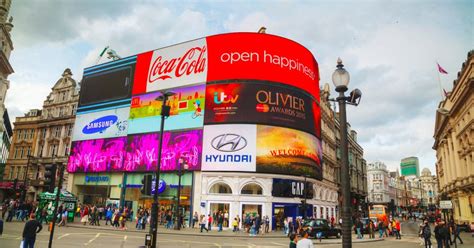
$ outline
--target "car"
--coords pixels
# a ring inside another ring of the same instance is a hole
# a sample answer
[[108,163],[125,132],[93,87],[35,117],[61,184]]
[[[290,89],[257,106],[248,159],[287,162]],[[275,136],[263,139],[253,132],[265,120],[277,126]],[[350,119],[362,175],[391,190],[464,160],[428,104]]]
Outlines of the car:
[[331,226],[329,222],[325,219],[312,219],[310,220],[306,220],[303,225],[303,229],[309,231],[309,236],[313,238],[316,238],[318,233],[321,233],[321,237],[327,238],[331,237],[335,237],[340,238],[342,233],[341,229]]

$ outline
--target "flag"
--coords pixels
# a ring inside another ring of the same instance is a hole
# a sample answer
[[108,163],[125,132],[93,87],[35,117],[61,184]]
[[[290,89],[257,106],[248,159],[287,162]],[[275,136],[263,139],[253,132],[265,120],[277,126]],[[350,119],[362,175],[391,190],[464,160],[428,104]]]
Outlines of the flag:
[[438,64],[440,63],[437,63],[439,73],[446,74],[447,74],[449,73]]

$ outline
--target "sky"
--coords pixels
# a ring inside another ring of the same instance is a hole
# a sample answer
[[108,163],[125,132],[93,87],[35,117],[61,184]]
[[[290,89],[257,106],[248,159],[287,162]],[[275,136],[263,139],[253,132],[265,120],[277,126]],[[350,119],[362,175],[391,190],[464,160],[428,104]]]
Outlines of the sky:
[[[40,108],[55,83],[61,76],[65,68],[71,68],[76,80],[81,81],[83,68],[94,65],[101,50],[108,45],[123,57],[214,34],[233,32],[255,32],[264,25],[268,33],[285,37],[296,41],[308,48],[320,64],[320,86],[329,83],[333,97],[335,93],[331,78],[338,56],[342,59],[351,77],[349,89],[359,88],[363,94],[360,106],[347,106],[347,118],[352,128],[358,132],[358,141],[364,150],[364,157],[368,163],[379,161],[384,162],[390,170],[398,169],[402,157],[419,156],[420,169],[427,167],[435,174],[435,152],[432,148],[436,108],[442,98],[440,86],[448,91],[452,90],[452,83],[466,58],[468,51],[474,48],[474,1],[418,1],[414,0],[394,1],[329,1],[263,1],[245,0],[186,1],[58,0],[38,0],[22,1],[14,0],[10,12],[13,22],[12,38],[14,46],[10,59],[15,72],[8,78],[11,85],[6,98],[6,105],[12,120],[31,109]],[[449,73],[438,78],[437,62]],[[104,57],[99,63],[109,61]]]

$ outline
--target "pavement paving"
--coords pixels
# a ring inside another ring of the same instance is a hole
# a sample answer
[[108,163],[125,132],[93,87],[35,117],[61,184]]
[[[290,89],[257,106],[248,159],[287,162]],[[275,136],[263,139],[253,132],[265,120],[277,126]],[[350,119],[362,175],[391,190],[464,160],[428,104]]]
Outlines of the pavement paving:
[[[244,233],[233,233],[229,230],[221,233],[214,231],[210,233],[201,233],[196,229],[185,229],[180,231],[174,230],[166,230],[160,225],[158,237],[158,247],[163,248],[188,248],[186,247],[199,248],[211,247],[220,248],[242,247],[257,248],[277,248],[288,247],[289,240],[280,232],[274,232],[264,235],[255,237],[251,237]],[[66,227],[56,227],[53,247],[95,247],[106,248],[125,247],[136,248],[143,245],[146,231],[136,230],[132,223],[128,223],[129,230],[119,230],[106,226],[83,226],[79,223],[71,223]],[[353,237],[353,247],[376,248],[395,247],[399,248],[408,247],[415,247],[419,246],[420,241],[413,233],[417,224],[404,223],[401,228],[405,227],[406,234],[402,236],[402,240],[396,240],[391,237],[371,242],[367,240],[358,240]],[[5,223],[5,229],[3,234],[0,238],[0,248],[18,248],[21,241],[21,233],[23,229],[24,223],[20,222],[13,222],[9,223]],[[315,246],[322,246],[330,248],[335,247],[341,247],[341,239],[332,238],[330,239],[323,239],[321,243],[317,240],[313,240]],[[40,248],[47,247],[49,237],[49,233],[45,224],[43,231],[38,234],[36,246]],[[474,247],[474,239],[468,234],[463,234],[462,238],[467,243],[458,247]]]

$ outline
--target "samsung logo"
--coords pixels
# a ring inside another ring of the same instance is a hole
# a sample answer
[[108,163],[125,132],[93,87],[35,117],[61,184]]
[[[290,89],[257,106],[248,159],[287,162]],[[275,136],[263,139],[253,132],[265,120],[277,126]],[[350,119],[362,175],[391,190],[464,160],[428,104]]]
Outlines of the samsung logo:
[[108,128],[112,126],[117,122],[118,118],[116,115],[107,115],[109,116],[104,116],[95,120],[94,120],[88,124],[82,129],[82,133],[87,134],[101,133],[105,131]]

